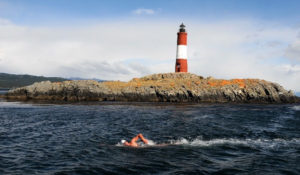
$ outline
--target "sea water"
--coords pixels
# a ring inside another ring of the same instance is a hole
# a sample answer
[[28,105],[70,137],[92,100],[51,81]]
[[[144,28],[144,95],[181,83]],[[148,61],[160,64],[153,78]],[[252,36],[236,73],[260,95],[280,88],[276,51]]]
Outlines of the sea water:
[[6,89],[0,89],[0,95],[3,94],[7,93],[9,91]]
[[[42,104],[9,102],[1,100],[0,105],[0,174],[213,174],[300,174],[300,105],[263,105],[247,104],[243,105],[233,104],[193,104],[185,105],[181,104],[147,103],[97,103],[57,104]],[[123,139],[129,140],[141,132],[145,138],[149,139],[151,144],[135,148],[122,146],[119,142]]]

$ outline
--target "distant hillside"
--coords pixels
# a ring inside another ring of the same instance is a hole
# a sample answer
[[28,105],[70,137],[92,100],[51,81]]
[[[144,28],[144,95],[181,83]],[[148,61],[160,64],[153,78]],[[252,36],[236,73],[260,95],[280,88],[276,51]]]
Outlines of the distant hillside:
[[67,78],[70,80],[94,80],[100,82],[104,82],[108,80],[104,80],[95,78],[90,79],[88,78],[74,77]]
[[41,76],[25,75],[19,75],[3,73],[0,73],[0,89],[8,89],[16,87],[20,87],[30,85],[36,82],[46,81],[48,80],[52,82],[59,82],[67,80],[67,79],[56,77],[45,77]]

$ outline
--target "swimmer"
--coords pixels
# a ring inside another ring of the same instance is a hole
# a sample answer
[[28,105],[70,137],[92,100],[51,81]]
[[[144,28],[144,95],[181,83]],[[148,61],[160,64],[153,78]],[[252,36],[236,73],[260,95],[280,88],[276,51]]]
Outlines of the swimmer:
[[130,142],[125,141],[127,140],[122,140],[121,143],[126,146],[134,147],[138,147],[139,145],[138,146],[137,142],[140,138],[145,144],[148,144],[148,140],[144,138],[142,134],[141,133],[139,134],[133,138],[132,139]]

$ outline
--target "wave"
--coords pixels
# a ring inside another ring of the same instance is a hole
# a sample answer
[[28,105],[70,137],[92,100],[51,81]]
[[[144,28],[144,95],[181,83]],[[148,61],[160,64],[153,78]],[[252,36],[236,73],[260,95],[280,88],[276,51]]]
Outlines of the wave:
[[[140,142],[136,142],[138,143],[140,147],[152,146],[156,146],[160,145],[156,143],[152,140],[146,139],[148,140],[148,144],[146,145]],[[116,146],[124,146],[121,141],[117,143]]]
[[[221,145],[241,145],[253,147],[257,147],[257,146],[273,148],[273,147],[290,146],[295,145],[300,146],[300,138],[296,138],[288,140],[278,138],[276,139],[239,139],[229,138],[206,140],[204,140],[197,138],[193,140],[188,140],[184,138],[181,138],[177,140],[170,140],[164,143],[157,143],[151,140],[149,140],[149,144],[147,145],[143,145],[142,143],[141,147],[165,146],[178,145],[196,146],[205,147]],[[115,145],[117,146],[123,146],[121,142],[120,142]]]
[[300,144],[300,140],[299,138],[295,138],[290,140],[280,139],[235,139],[231,138],[227,139],[215,139],[209,140],[195,139],[190,141],[186,140],[188,139],[182,138],[178,140],[174,140],[170,141],[171,144],[176,145],[182,145],[201,146],[221,145],[229,144],[232,145],[245,145],[252,146],[250,145],[265,146],[272,147],[280,145]]
[[36,108],[46,106],[50,106],[53,104],[49,104],[35,103],[31,103],[21,102],[17,102],[1,101],[0,99],[0,108]]
[[33,107],[33,106],[32,104],[28,104],[19,102],[12,102],[0,101],[0,107],[3,108],[24,108]]
[[291,107],[291,109],[298,111],[300,111],[300,106],[295,106]]

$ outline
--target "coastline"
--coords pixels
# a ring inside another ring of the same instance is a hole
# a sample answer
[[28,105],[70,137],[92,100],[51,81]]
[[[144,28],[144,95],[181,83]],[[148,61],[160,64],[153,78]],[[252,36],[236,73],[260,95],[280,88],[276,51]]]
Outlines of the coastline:
[[243,106],[252,105],[270,105],[274,106],[289,105],[300,105],[300,97],[297,102],[289,103],[269,103],[251,102],[247,103],[243,102],[224,102],[220,103],[216,102],[156,102],[134,101],[64,101],[42,100],[37,100],[33,99],[25,100],[20,100],[8,99],[0,96],[0,102],[17,103],[27,104],[46,105],[121,105],[146,106],[193,106],[197,105],[202,106],[225,105],[239,105]]

